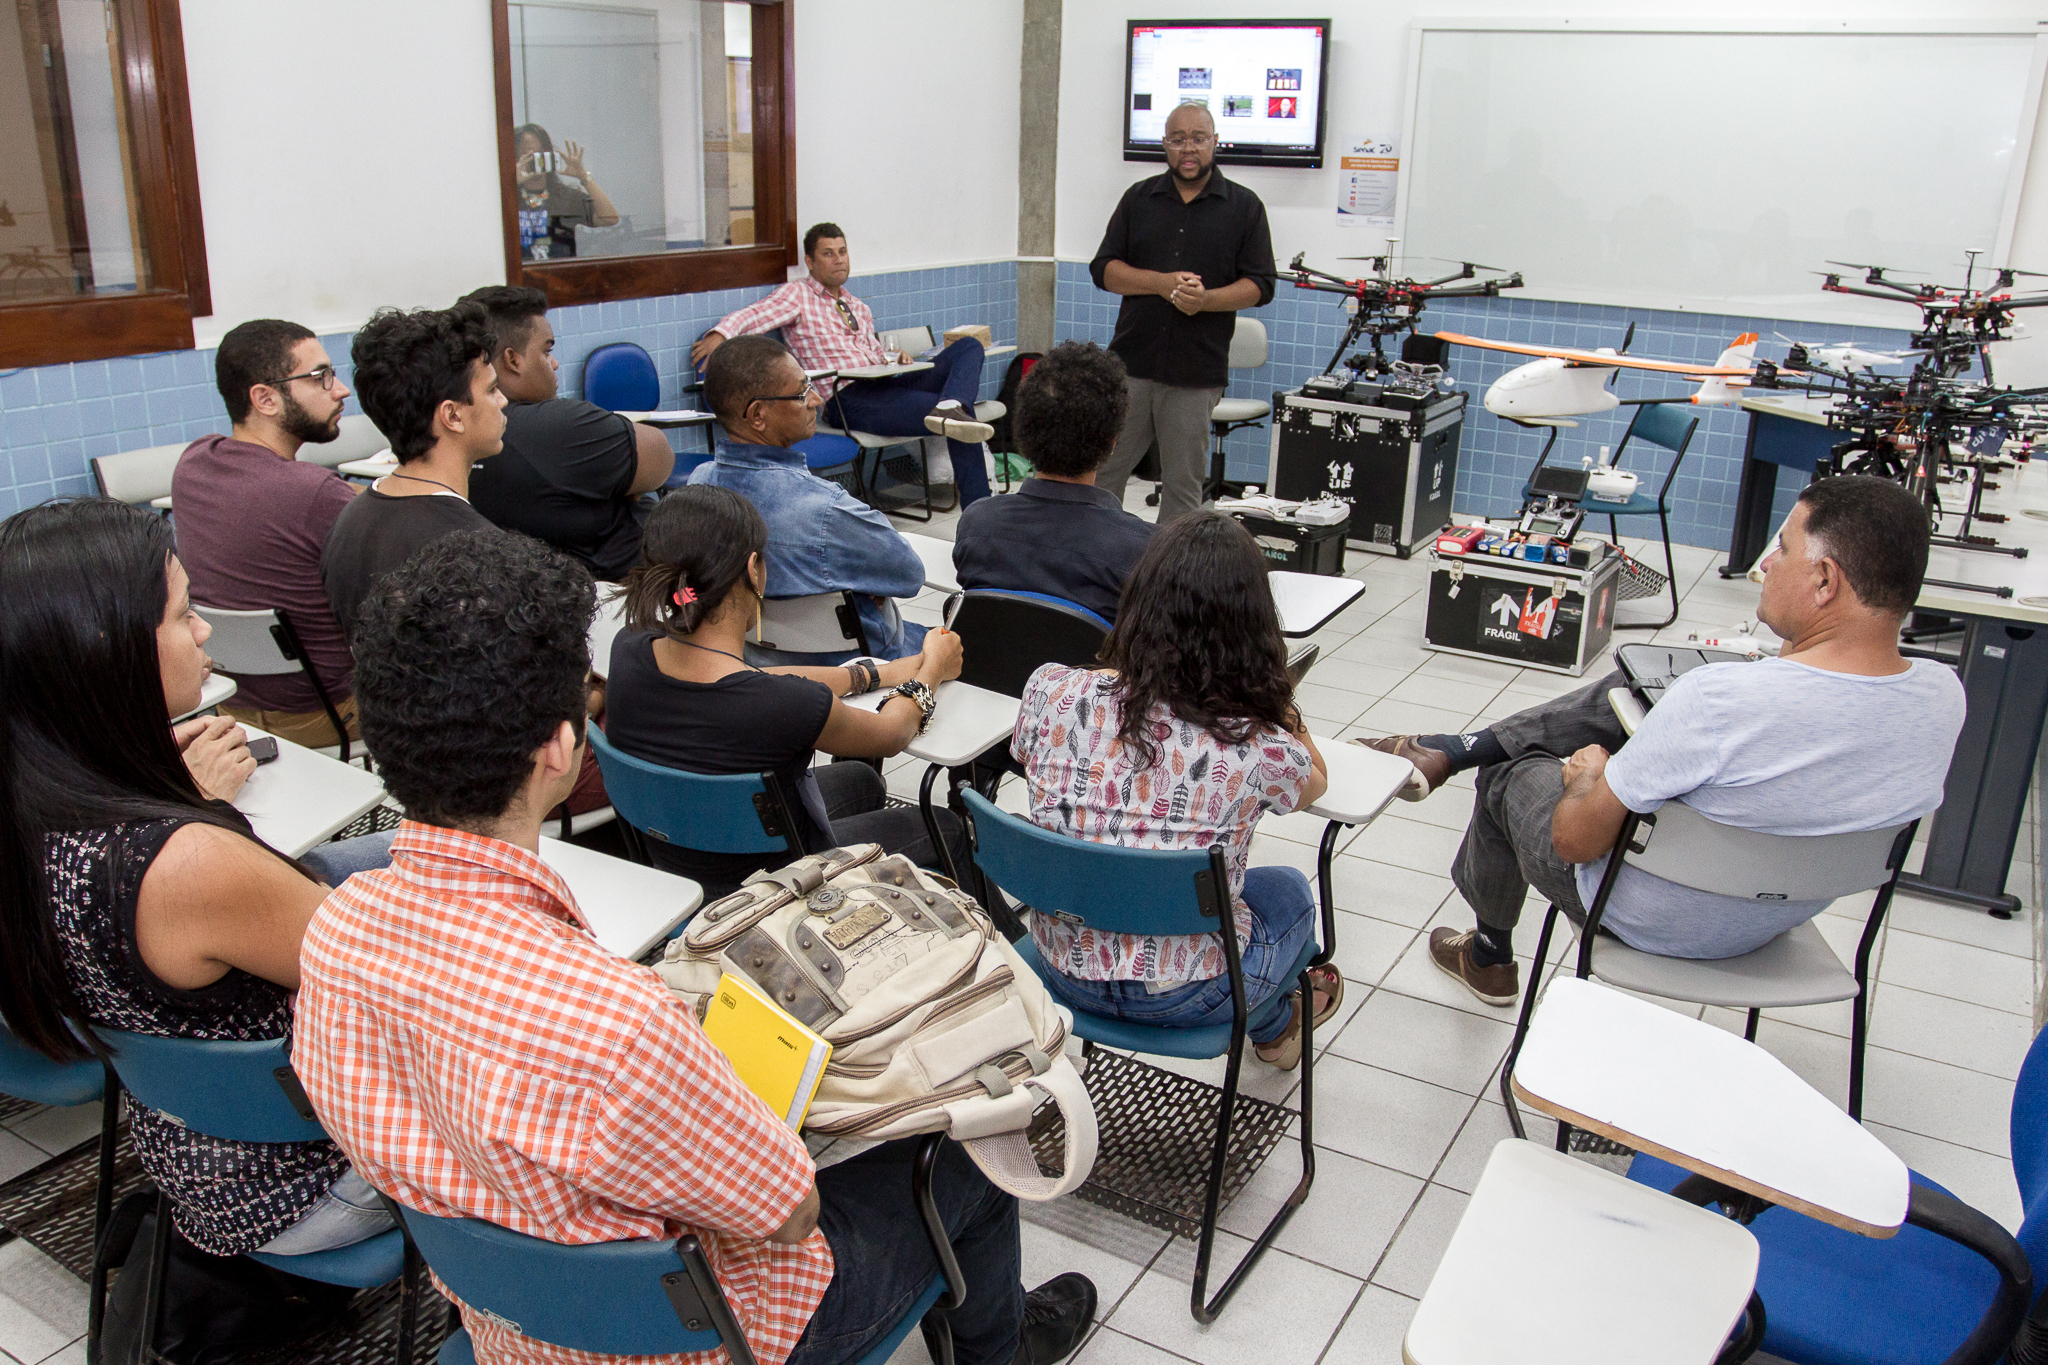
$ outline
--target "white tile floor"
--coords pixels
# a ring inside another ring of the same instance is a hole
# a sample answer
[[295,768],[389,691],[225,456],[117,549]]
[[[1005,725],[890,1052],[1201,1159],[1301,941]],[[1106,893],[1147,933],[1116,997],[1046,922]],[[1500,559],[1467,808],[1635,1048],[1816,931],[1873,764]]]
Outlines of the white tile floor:
[[[1468,775],[1421,804],[1402,803],[1344,843],[1336,867],[1341,969],[1349,983],[1344,1024],[1318,1036],[1318,1175],[1311,1197],[1218,1323],[1202,1329],[1188,1315],[1192,1246],[1072,1199],[1024,1209],[1026,1283],[1078,1268],[1098,1284],[1101,1324],[1077,1358],[1083,1365],[1398,1362],[1401,1338],[1492,1146],[1509,1132],[1492,1080],[1508,1042],[1512,1012],[1485,1007],[1427,963],[1427,928],[1472,921],[1445,873],[1473,799]],[[2031,825],[2022,835],[2011,884],[2029,911],[2012,922],[1906,896],[1897,899],[1877,957],[1866,1109],[1868,1127],[1912,1165],[2012,1228],[2022,1216],[2009,1158],[2007,1118],[2014,1078],[2032,1035],[2036,853]],[[1319,734],[1333,738],[1401,730],[1459,730],[1577,687],[1577,680],[1422,650],[1419,612],[1428,563],[1352,555],[1352,574],[1369,585],[1362,599],[1317,636],[1324,653],[1302,695]],[[0,1248],[0,1353],[23,1364],[83,1361],[84,1287],[18,1241]],[[1839,1005],[1767,1015],[1759,1041],[1839,1103],[1846,1090],[1848,1011]],[[1754,610],[1754,587],[1719,581],[1709,550],[1679,550],[1683,619],[1664,637],[1682,641],[1688,628],[1724,632]],[[95,1131],[96,1106],[34,1114],[0,1130],[0,1180]],[[1284,1144],[1225,1217],[1216,1263],[1230,1266],[1299,1170]],[[1312,867],[1319,822],[1269,819],[1255,841],[1254,860]],[[1297,1079],[1247,1062],[1247,1090],[1279,1102],[1291,1096]],[[1852,945],[1863,907],[1842,904],[1822,924],[1839,952]],[[920,764],[892,764],[891,789],[914,799]],[[1517,936],[1522,953],[1532,953],[1543,907],[1534,904]],[[940,599],[930,593],[907,608],[912,618],[935,623]],[[925,1360],[915,1333],[895,1358],[902,1365]],[[953,517],[943,517],[914,529],[950,539]],[[1723,1027],[1741,1027],[1734,1011],[1696,1010]],[[1142,514],[1142,484],[1129,501]]]

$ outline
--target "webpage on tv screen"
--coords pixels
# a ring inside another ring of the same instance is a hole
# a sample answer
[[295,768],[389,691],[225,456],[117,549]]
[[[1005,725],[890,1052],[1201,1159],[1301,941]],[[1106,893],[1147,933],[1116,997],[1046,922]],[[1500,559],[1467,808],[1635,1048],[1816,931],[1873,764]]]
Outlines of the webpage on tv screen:
[[1127,112],[1129,141],[1154,143],[1162,137],[1166,118],[1182,103],[1198,103],[1209,109],[1224,144],[1301,149],[1313,144],[1320,90],[1322,29],[1318,25],[1295,28],[1141,28],[1133,31],[1131,42],[1131,107]]

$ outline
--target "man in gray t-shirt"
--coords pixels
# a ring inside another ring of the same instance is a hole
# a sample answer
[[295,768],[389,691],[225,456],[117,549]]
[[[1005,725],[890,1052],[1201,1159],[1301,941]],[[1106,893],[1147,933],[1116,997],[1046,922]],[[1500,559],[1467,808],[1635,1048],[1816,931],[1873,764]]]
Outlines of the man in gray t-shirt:
[[[1581,923],[1626,817],[1676,800],[1725,825],[1788,835],[1820,835],[1901,824],[1937,809],[1965,708],[1961,685],[1948,667],[1898,654],[1898,630],[1918,594],[1927,559],[1928,521],[1917,500],[1894,483],[1853,475],[1810,484],[1782,528],[1782,548],[1767,559],[1759,618],[1786,641],[1779,659],[1705,666],[1680,677],[1629,739],[1609,709],[1607,691],[1626,684],[1619,672],[1469,736],[1402,736],[1371,744],[1414,760],[1423,795],[1460,768],[1478,767],[1475,808],[1451,875],[1478,919],[1473,931],[1433,930],[1429,947],[1435,964],[1489,1004],[1514,1004],[1520,984],[1510,938],[1530,886]],[[1602,924],[1630,946],[1666,956],[1719,959],[1751,951],[1824,910],[1826,902],[1754,902],[1694,891],[1624,865]]]

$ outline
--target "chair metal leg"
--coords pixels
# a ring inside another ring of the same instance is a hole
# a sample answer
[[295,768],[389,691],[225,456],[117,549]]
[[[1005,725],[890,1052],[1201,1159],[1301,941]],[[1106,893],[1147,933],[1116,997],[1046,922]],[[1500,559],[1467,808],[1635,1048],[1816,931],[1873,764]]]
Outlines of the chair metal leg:
[[1660,497],[1658,513],[1667,567],[1667,588],[1670,594],[1671,612],[1659,627],[1671,625],[1677,619],[1679,612],[1679,602],[1676,584],[1675,566],[1668,524],[1668,514]]
[[[417,1316],[423,1296],[420,1290],[423,1262],[409,1235],[404,1235],[404,1255],[400,1286],[399,1318],[396,1351],[397,1365],[413,1365],[417,1336]],[[402,1234],[405,1225],[399,1223]]]
[[115,1153],[123,1091],[112,1067],[103,1061],[104,1073],[102,1124],[97,1157],[98,1181],[95,1198],[94,1265],[89,1284],[88,1323],[88,1354],[96,1358],[104,1319],[108,1282],[105,1270],[98,1262],[98,1252],[111,1219],[115,1179]]
[[1531,967],[1529,980],[1524,984],[1522,1005],[1508,1051],[1502,1066],[1499,1085],[1511,1128],[1516,1138],[1526,1139],[1527,1133],[1512,1091],[1511,1080],[1513,1069],[1528,1030],[1533,1012],[1534,1003],[1547,953],[1559,912],[1554,904],[1548,908]]
[[968,1288],[932,1192],[932,1181],[939,1155],[946,1140],[944,1133],[932,1133],[922,1139],[913,1161],[912,1178],[913,1194],[935,1258],[947,1281],[948,1291],[934,1305],[934,1311],[952,1311],[964,1303]]
[[1313,981],[1306,969],[1298,979],[1302,1030],[1301,1142],[1303,1169],[1300,1180],[1254,1243],[1211,1299],[1205,1297],[1240,1076],[1244,1038],[1234,1037],[1226,1067],[1226,1075],[1198,1245],[1190,1305],[1194,1320],[1205,1325],[1214,1321],[1305,1199],[1314,1179],[1312,1100],[1314,1056],[1313,1027]]
[[164,1293],[171,1236],[172,1207],[167,1194],[159,1191],[148,1281],[145,1291],[142,1320],[142,1342],[138,1358],[145,1363],[157,1360],[156,1344],[159,1338],[164,1312]]

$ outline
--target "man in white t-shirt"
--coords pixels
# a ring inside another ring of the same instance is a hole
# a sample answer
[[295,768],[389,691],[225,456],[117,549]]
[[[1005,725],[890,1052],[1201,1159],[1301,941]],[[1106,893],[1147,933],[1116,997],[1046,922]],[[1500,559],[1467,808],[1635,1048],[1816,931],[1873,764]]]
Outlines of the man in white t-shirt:
[[[1474,930],[1435,929],[1429,945],[1433,962],[1490,1005],[1514,1004],[1520,980],[1510,940],[1530,885],[1580,923],[1625,819],[1676,799],[1720,823],[1779,834],[1816,835],[1885,827],[1924,816],[1938,807],[1965,706],[1961,685],[1949,666],[1900,656],[1897,634],[1920,589],[1928,555],[1929,523],[1919,502],[1893,482],[1850,475],[1808,486],[1782,529],[1782,548],[1767,559],[1759,618],[1786,642],[1778,659],[1703,666],[1679,677],[1631,738],[1624,735],[1605,697],[1625,680],[1618,673],[1469,736],[1417,736],[1374,744],[1420,746],[1419,774],[1429,790],[1461,767],[1479,767],[1475,808],[1451,875],[1478,919]],[[1821,912],[1826,901],[1758,903],[1700,892],[1624,865],[1601,926],[1634,948],[1667,956],[1716,959],[1747,953]]]

